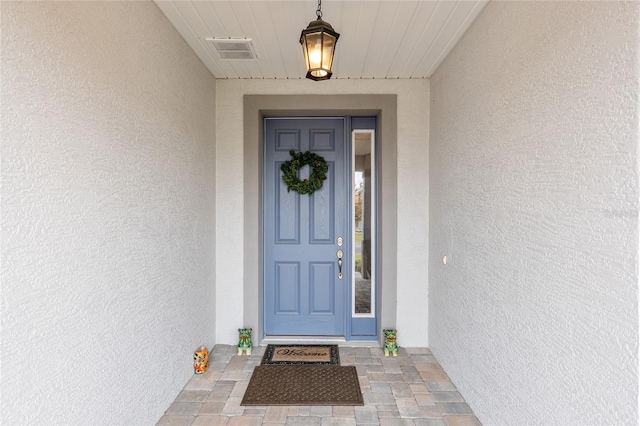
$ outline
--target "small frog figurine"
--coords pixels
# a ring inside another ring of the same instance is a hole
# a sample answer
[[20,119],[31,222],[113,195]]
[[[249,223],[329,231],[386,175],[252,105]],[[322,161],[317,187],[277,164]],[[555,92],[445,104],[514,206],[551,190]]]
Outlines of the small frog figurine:
[[389,357],[389,352],[392,352],[393,356],[397,357],[398,347],[396,339],[397,330],[391,329],[384,329],[383,331],[385,336],[384,351],[385,356]]
[[252,345],[251,336],[252,328],[238,328],[239,336],[239,342],[237,346],[238,348],[238,355],[242,355],[244,350],[245,353],[246,351],[246,355],[251,355],[252,349]]
[[194,353],[194,374],[202,374],[206,373],[208,369],[209,359],[209,355],[208,348],[204,346],[199,346]]

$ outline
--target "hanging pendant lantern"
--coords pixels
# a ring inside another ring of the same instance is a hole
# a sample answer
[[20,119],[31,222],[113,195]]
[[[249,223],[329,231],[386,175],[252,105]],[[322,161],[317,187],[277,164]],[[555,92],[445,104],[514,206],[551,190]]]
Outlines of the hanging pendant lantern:
[[328,22],[322,20],[321,4],[321,0],[318,3],[317,16],[317,20],[310,22],[307,28],[302,31],[300,39],[303,49],[305,64],[307,71],[306,78],[317,81],[330,79],[332,75],[331,71],[335,50],[335,46],[340,35],[332,27]]

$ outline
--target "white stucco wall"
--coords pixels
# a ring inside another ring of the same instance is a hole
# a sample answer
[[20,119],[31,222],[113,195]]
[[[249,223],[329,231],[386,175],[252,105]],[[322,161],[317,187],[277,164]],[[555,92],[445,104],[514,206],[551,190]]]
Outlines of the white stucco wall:
[[243,258],[244,254],[243,231],[243,95],[292,95],[397,94],[398,152],[398,229],[397,276],[398,300],[383,300],[382,303],[397,303],[397,325],[401,346],[427,346],[427,330],[428,188],[428,142],[429,80],[333,80],[322,82],[313,82],[309,80],[217,80],[217,140],[216,144],[217,254],[216,277],[218,284],[216,291],[216,338],[219,343],[237,343],[237,329],[240,325],[255,327],[255,324],[243,324],[243,281]]
[[29,424],[154,424],[192,375],[192,352],[199,344],[214,344],[213,239],[213,153],[215,138],[215,80],[152,2],[0,2],[2,25],[1,63],[2,129],[2,274],[2,363],[0,423],[4,425]]
[[[430,259],[429,346],[484,424],[618,425],[638,423],[638,226],[639,58],[639,3],[605,2],[490,2],[431,79],[430,188]],[[447,254],[447,266],[441,260]]]

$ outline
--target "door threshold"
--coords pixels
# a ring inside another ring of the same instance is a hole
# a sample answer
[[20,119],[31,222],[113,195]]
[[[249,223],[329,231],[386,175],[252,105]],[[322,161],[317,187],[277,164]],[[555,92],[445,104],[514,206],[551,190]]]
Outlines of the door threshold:
[[347,341],[343,336],[265,336],[258,346],[265,346],[269,344],[333,344],[344,347],[380,347],[380,343],[376,340],[367,341],[361,340],[357,340]]

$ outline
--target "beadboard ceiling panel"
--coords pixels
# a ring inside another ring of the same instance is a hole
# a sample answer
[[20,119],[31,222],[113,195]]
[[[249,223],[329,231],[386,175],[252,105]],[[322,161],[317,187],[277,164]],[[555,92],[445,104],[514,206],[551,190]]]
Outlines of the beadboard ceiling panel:
[[[330,23],[340,35],[336,48],[332,78],[345,79],[390,79],[429,78],[478,15],[488,0],[456,1],[452,0],[326,0],[322,4],[323,19]],[[313,0],[153,0],[217,79],[304,79],[305,72],[299,38],[301,32],[315,17],[317,1]],[[222,61],[209,38],[251,39],[258,57],[258,61]]]

